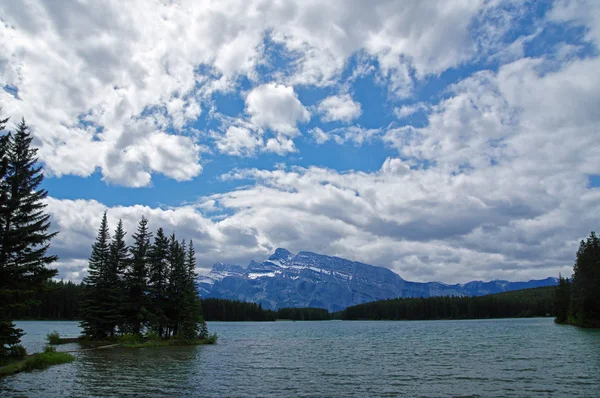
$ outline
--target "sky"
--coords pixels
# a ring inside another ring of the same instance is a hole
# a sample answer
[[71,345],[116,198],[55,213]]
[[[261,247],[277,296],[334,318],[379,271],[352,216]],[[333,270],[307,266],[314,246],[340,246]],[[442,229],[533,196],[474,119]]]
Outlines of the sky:
[[0,6],[0,107],[11,128],[25,116],[45,170],[52,229],[60,231],[50,248],[58,257],[59,277],[78,281],[86,275],[87,260],[104,210],[113,229],[120,218],[131,236],[141,216],[149,217],[152,230],[160,226],[180,238],[193,239],[201,274],[217,261],[242,265],[266,259],[277,247],[332,255],[390,268],[407,280],[455,283],[477,280],[507,279],[513,281],[571,274],[578,241],[600,227],[600,2],[594,1],[372,0],[327,1],[69,0],[1,1]]

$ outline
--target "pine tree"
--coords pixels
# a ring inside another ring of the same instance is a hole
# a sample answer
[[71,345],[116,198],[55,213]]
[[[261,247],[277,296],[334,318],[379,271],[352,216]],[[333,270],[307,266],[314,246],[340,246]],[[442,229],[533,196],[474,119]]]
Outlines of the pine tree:
[[92,252],[90,256],[88,268],[88,275],[82,280],[85,287],[85,295],[81,307],[81,326],[86,337],[100,339],[108,337],[111,333],[111,326],[106,317],[105,300],[109,291],[109,284],[108,280],[110,252],[110,236],[107,217],[106,211],[103,216],[100,228],[95,242],[92,246]]
[[116,329],[122,333],[124,328],[125,315],[124,304],[126,296],[124,281],[124,274],[130,260],[129,256],[129,252],[124,239],[126,234],[123,228],[122,220],[119,220],[117,227],[115,230],[110,246],[109,252],[108,271],[107,278],[109,290],[104,303],[106,309],[105,318],[112,327],[111,332],[111,336],[115,334]]
[[195,339],[199,337],[204,338],[208,338],[208,332],[206,327],[206,323],[201,316],[201,302],[196,287],[196,281],[197,275],[195,271],[196,265],[195,252],[192,239],[190,240],[185,258],[185,270],[186,274],[184,291],[183,296],[183,304],[181,314],[181,329],[180,334],[181,338],[188,340]]
[[558,323],[566,323],[568,318],[570,302],[571,286],[570,282],[567,278],[563,278],[559,274],[559,282],[557,287],[555,288],[553,298],[553,311],[556,317],[555,322]]
[[[7,346],[18,343],[23,333],[7,318],[10,307],[19,307],[26,308],[35,303],[32,299],[36,292],[44,288],[46,281],[57,274],[57,270],[46,268],[58,259],[55,255],[48,255],[49,242],[58,232],[50,233],[50,216],[45,212],[47,191],[39,188],[44,178],[42,167],[38,164],[37,149],[30,147],[33,139],[23,118],[14,135],[10,134],[0,136],[0,293],[1,306],[0,313],[0,356],[6,353]],[[0,125],[2,131],[7,120],[1,120]]]
[[151,327],[160,337],[164,337],[168,319],[166,315],[167,307],[168,266],[169,244],[169,240],[165,235],[163,229],[159,228],[156,233],[150,254],[150,265],[148,285],[149,296],[152,302]]
[[180,320],[180,314],[183,303],[183,287],[185,283],[186,274],[184,260],[185,262],[185,252],[180,244],[177,240],[173,232],[169,240],[168,258],[169,270],[169,281],[167,289],[168,304],[167,305],[167,317],[169,320],[169,327],[167,333],[167,338],[177,334]]
[[128,329],[135,334],[140,334],[143,326],[149,318],[149,312],[151,308],[151,303],[147,294],[147,277],[149,272],[150,250],[150,239],[152,235],[148,230],[148,220],[143,216],[138,225],[137,233],[133,235],[134,243],[130,249],[132,258],[130,264],[125,280],[128,293],[128,301],[126,313],[126,321],[128,325]]
[[573,323],[580,326],[589,326],[600,327],[600,239],[596,236],[595,232],[592,232],[586,241],[581,240],[579,249],[576,256],[572,286],[570,315]]

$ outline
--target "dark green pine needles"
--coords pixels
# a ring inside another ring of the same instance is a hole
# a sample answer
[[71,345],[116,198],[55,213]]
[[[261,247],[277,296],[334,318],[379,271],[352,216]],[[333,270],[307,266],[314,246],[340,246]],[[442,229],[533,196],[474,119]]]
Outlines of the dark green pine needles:
[[[47,191],[40,188],[44,176],[42,168],[38,163],[37,149],[31,147],[33,138],[26,123],[22,120],[14,134],[0,133],[0,304],[0,361],[10,353],[10,347],[19,343],[22,331],[14,326],[9,315],[16,310],[24,310],[35,304],[34,295],[43,289],[49,279],[57,274],[57,270],[48,268],[58,258],[47,253],[50,241],[58,232],[50,232],[50,216],[45,212]],[[2,119],[0,123],[0,132],[4,130],[7,119]]]
[[174,233],[168,238],[162,228],[158,229],[151,244],[152,235],[148,229],[148,221],[145,217],[140,220],[136,233],[132,236],[133,244],[128,248],[125,243],[125,232],[121,220],[111,238],[109,234],[107,216],[105,212],[90,258],[89,274],[84,280],[86,297],[81,306],[82,326],[86,337],[93,339],[102,339],[111,338],[117,335],[140,335],[144,333],[163,339],[176,338],[180,340],[195,340],[207,338],[206,326],[201,314],[201,302],[195,286],[195,253],[192,242],[178,241]]

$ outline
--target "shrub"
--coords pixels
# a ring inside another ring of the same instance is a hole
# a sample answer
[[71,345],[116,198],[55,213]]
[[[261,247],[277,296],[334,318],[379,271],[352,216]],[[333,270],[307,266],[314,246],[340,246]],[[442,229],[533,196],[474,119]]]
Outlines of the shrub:
[[216,344],[216,343],[218,339],[218,335],[215,333],[214,333],[210,335],[205,339],[204,339],[206,344]]
[[74,357],[70,354],[62,352],[44,352],[44,353],[35,355],[31,358],[27,359],[24,365],[24,370],[44,369],[50,366],[70,362],[74,360]]
[[8,352],[9,357],[15,359],[20,359],[24,358],[27,354],[26,350],[22,345],[18,344],[17,345],[13,345],[9,347]]
[[146,338],[149,341],[156,341],[160,340],[160,337],[157,332],[153,331],[151,331],[147,333]]
[[45,347],[44,345],[43,353],[54,353],[56,352],[56,348],[54,346],[50,345],[46,345]]
[[56,331],[52,331],[51,333],[47,334],[46,339],[49,343],[50,344],[55,345],[60,344],[60,334]]
[[132,333],[128,333],[119,337],[119,342],[125,344],[137,344],[142,342],[143,341],[143,337],[141,335]]

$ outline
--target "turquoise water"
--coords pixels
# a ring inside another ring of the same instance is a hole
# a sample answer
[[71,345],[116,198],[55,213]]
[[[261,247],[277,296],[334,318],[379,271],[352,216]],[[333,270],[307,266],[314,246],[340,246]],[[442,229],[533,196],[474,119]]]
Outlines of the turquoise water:
[[[434,397],[459,396],[481,396],[600,397],[600,332],[553,324],[550,318],[499,320],[384,322],[341,322],[209,323],[209,328],[220,335],[219,343],[213,346],[103,350],[78,353],[75,362],[32,373],[24,373],[0,380],[0,396],[194,396],[223,397],[268,396],[369,397],[419,396]],[[18,322],[28,334],[23,342],[30,351],[43,346],[41,339],[53,329],[65,336],[78,334],[76,322]]]

